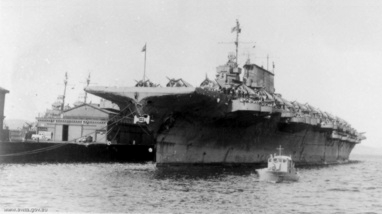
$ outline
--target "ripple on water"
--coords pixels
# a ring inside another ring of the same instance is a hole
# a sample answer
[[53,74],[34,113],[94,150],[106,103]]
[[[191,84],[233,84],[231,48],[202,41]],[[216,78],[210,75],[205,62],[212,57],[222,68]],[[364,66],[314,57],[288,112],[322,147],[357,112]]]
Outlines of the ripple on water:
[[259,181],[255,169],[251,168],[192,167],[156,168],[154,163],[138,164],[48,164],[14,164],[0,165],[0,208],[22,207],[47,208],[51,211],[69,212],[73,211],[84,212],[146,212],[167,213],[171,212],[180,213],[210,212],[215,213],[249,212],[256,213],[352,213],[381,212],[382,185],[380,181],[382,173],[379,167],[382,163],[381,159],[366,159],[359,163],[324,167],[300,168],[301,178],[299,182],[275,184]]

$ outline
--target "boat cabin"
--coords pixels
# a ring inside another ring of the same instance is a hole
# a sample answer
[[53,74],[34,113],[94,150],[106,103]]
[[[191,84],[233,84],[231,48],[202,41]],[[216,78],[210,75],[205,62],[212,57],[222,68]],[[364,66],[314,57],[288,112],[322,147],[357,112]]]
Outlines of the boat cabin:
[[294,164],[290,156],[277,156],[271,155],[269,159],[268,160],[268,169],[273,171],[282,172],[291,173],[294,167]]

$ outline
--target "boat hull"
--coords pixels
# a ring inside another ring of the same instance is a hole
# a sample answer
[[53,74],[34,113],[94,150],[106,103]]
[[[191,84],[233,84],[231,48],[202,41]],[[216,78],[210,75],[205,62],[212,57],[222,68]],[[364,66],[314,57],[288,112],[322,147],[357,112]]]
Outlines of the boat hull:
[[268,170],[268,168],[265,168],[257,170],[257,172],[259,176],[259,180],[261,181],[265,181],[269,182],[278,183],[285,181],[297,181],[299,180],[299,176],[298,173],[294,173],[278,172]]

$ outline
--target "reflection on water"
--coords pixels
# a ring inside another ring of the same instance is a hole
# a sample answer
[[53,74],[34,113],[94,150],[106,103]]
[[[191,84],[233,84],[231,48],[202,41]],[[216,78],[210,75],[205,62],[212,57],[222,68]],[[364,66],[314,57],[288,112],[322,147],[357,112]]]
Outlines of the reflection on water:
[[211,166],[205,167],[207,166],[194,166],[182,167],[179,166],[175,167],[160,167],[155,170],[154,174],[154,178],[159,179],[167,179],[165,178],[174,179],[200,179],[204,180],[213,179],[218,179],[219,177],[231,175],[242,176],[247,176],[256,173],[256,168],[250,167],[229,167]]
[[353,164],[321,167],[305,168],[300,169],[300,182],[284,183],[278,184],[259,182],[255,169],[250,167],[171,167],[157,168],[154,163],[134,164],[14,164],[0,165],[0,208],[46,208],[50,211],[111,212],[145,212],[168,213],[220,212],[287,213],[298,213],[305,212],[328,213],[341,212],[345,213],[370,212],[380,213],[382,209],[382,184],[380,180],[382,173],[381,169],[382,159],[359,157],[363,161]]

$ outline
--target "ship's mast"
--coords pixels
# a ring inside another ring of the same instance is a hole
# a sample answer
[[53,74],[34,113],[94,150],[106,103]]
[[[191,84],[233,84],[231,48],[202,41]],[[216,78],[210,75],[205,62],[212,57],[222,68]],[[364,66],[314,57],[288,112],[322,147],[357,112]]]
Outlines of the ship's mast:
[[282,148],[280,144],[279,148],[276,149],[279,150],[279,156],[281,156],[283,148]]
[[61,111],[65,110],[64,109],[65,102],[66,90],[68,80],[68,76],[66,71],[65,75],[64,84],[64,90],[63,101],[61,107]]
[[[86,80],[87,86],[85,87],[88,87],[90,83],[90,74],[89,72],[88,78]],[[86,103],[87,99],[87,92],[85,91],[84,103]]]
[[236,31],[236,39],[235,43],[236,49],[236,64],[238,64],[238,55],[239,39],[239,33],[241,33],[241,30],[240,25],[238,20],[236,20],[236,26],[232,29],[232,33],[234,31]]

